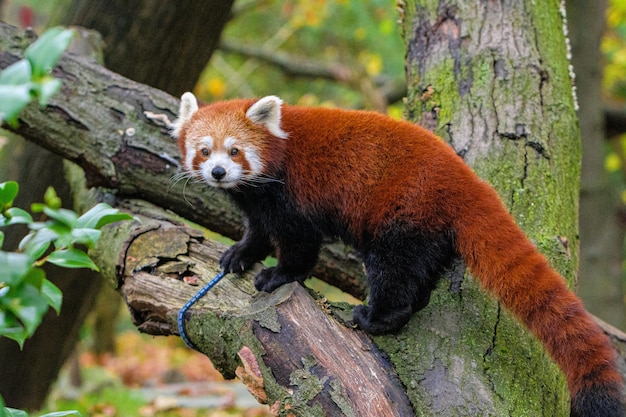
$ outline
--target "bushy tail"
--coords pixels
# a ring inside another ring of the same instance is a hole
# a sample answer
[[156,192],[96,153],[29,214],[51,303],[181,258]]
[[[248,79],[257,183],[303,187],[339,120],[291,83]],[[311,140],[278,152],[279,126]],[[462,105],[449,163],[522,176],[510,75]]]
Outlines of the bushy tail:
[[455,226],[458,249],[472,273],[504,306],[521,320],[539,339],[566,376],[571,394],[571,415],[578,417],[609,417],[624,416],[624,405],[622,397],[623,381],[616,367],[616,355],[608,338],[593,321],[580,300],[567,287],[564,279],[550,267],[545,257],[541,255],[515,223],[491,188],[480,184],[472,196],[471,206],[464,215],[458,216],[460,222]]

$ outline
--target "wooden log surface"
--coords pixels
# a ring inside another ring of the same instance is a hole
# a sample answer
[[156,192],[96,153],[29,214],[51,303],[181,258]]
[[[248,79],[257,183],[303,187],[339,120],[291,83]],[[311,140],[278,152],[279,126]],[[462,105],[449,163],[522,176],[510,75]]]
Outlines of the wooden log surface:
[[[332,305],[322,298],[317,298],[299,284],[288,284],[270,294],[257,292],[253,287],[251,274],[230,275],[224,278],[187,313],[186,326],[194,344],[211,359],[216,368],[226,377],[238,376],[260,402],[269,404],[277,412],[291,411],[297,415],[370,416],[404,416],[414,414],[409,400],[390,363],[367,335],[343,323],[352,316],[349,305]],[[139,221],[120,223],[106,229],[95,250],[100,264],[115,264],[115,284],[126,300],[134,323],[143,332],[162,335],[178,334],[176,319],[182,305],[217,273],[217,260],[225,247],[203,237],[202,233],[165,214],[156,219],[152,216],[159,210],[141,201],[129,201],[122,206],[136,215]]]

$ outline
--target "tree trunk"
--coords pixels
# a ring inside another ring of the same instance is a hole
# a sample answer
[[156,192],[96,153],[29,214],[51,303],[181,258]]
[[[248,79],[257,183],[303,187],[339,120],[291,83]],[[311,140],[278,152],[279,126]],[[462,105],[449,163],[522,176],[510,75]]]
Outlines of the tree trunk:
[[624,300],[622,262],[624,244],[624,225],[620,215],[621,203],[619,193],[611,184],[604,167],[605,155],[605,117],[602,102],[601,82],[602,78],[602,56],[600,45],[604,30],[606,1],[602,0],[592,2],[581,0],[569,0],[567,6],[572,48],[572,61],[576,74],[576,80],[583,151],[580,203],[580,267],[579,292],[589,311],[606,321],[622,329],[626,329],[626,307]]
[[[399,334],[374,338],[378,351],[361,331],[343,328],[341,321],[352,314],[350,307],[312,301],[309,294],[293,284],[268,295],[254,292],[249,277],[226,276],[190,313],[186,323],[192,340],[228,377],[238,373],[251,389],[283,415],[350,415],[373,415],[357,408],[375,399],[380,416],[391,402],[404,415],[411,415],[388,365],[394,367],[417,415],[567,415],[567,397],[562,379],[537,342],[474,284],[459,265],[433,295],[430,305],[415,316]],[[417,95],[413,84],[409,101],[411,112],[449,124],[447,137],[458,147],[463,136],[500,142],[491,155],[507,155],[505,170],[497,175],[483,159],[486,150],[464,141],[465,157],[505,191],[506,201],[513,201],[513,210],[539,246],[570,279],[576,266],[575,215],[568,211],[576,205],[576,192],[568,188],[577,173],[576,162],[568,161],[560,139],[576,137],[575,123],[567,125],[567,114],[573,113],[563,46],[552,45],[551,57],[543,56],[551,41],[563,43],[562,22],[556,5],[536,5],[523,19],[512,13],[527,3],[512,4],[493,18],[492,1],[481,9],[490,22],[513,21],[529,25],[508,34],[516,37],[516,49],[532,54],[520,63],[513,55],[500,58],[500,43],[486,47],[470,47],[492,34],[487,26],[477,35],[458,16],[470,19],[476,11],[461,8],[431,11],[408,3],[405,10],[406,36],[410,41],[408,57],[409,79],[420,76],[425,92]],[[202,283],[213,277],[218,248],[159,209],[123,199],[129,193],[236,233],[236,218],[218,194],[187,186],[169,187],[169,178],[177,171],[178,155],[165,130],[144,116],[143,110],[174,116],[177,100],[70,56],[65,56],[54,74],[64,79],[63,93],[55,96],[46,110],[31,106],[24,111],[19,131],[27,137],[77,162],[86,169],[90,181],[117,189],[115,200],[144,219],[140,225],[128,221],[108,228],[94,254],[105,276],[114,282],[129,303],[140,330],[156,334],[175,334],[175,313],[197,289],[179,280],[181,276],[197,275]],[[14,47],[2,47],[0,51],[0,68],[17,59]],[[534,113],[544,111],[546,120],[553,118],[557,100],[562,119],[541,125]],[[337,254],[326,260],[324,270],[333,275],[341,263]],[[375,374],[380,380],[369,390],[358,388]],[[419,39],[425,39],[433,51],[420,51]],[[470,109],[476,116],[472,125],[463,117]],[[530,204],[525,194],[542,195]],[[439,78],[434,77],[430,67],[439,67]],[[5,33],[2,37],[9,43],[15,34]],[[561,220],[545,223],[558,212]],[[542,202],[547,195],[555,206]],[[457,84],[472,79],[461,89]],[[453,57],[436,61],[448,53]],[[533,222],[542,228],[529,229]],[[488,95],[481,90],[491,85]],[[526,73],[527,82],[517,76]],[[414,67],[416,57],[422,66]]]
[[147,84],[176,96],[193,89],[201,73],[219,42],[220,34],[230,16],[233,0],[214,0],[206,1],[184,0],[143,0],[139,1],[111,0],[105,2],[98,0],[73,0],[60,22],[65,25],[78,25],[93,29],[101,34],[106,45],[104,60],[106,66],[113,71],[142,83]]
[[[407,45],[408,115],[443,137],[482,177],[495,186],[519,224],[556,268],[572,283],[577,270],[577,207],[580,149],[563,29],[564,23],[559,1],[473,2],[457,0],[444,2],[408,1],[404,10],[404,37]],[[541,346],[497,303],[477,289],[475,282],[467,277],[456,283],[438,293],[439,300],[415,317],[422,329],[439,329],[433,336],[423,332],[413,337],[420,353],[413,359],[420,364],[406,374],[399,369],[401,379],[407,385],[437,370],[440,376],[436,383],[423,379],[424,390],[411,397],[413,404],[427,404],[444,387],[452,400],[424,414],[453,415],[568,415],[568,396],[563,377],[546,356]],[[469,398],[481,398],[478,404]]]

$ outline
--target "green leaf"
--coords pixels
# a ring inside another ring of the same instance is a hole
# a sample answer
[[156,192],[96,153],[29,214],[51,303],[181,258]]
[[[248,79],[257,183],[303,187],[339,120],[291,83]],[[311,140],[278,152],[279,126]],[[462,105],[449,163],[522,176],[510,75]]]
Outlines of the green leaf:
[[47,261],[58,266],[68,268],[87,268],[95,271],[99,271],[98,267],[93,262],[83,251],[73,248],[62,250],[53,252],[48,256]]
[[0,249],[2,248],[4,241],[4,234],[1,230],[0,232]]
[[50,29],[43,33],[39,39],[28,47],[25,52],[25,57],[31,64],[33,71],[33,78],[37,80],[50,72],[62,54],[69,44],[73,36],[73,31],[60,27],[56,27]]
[[120,211],[120,213],[109,215],[102,217],[96,226],[97,229],[99,229],[106,225],[121,221],[132,220],[135,218],[131,215],[127,213],[121,213]]
[[17,182],[13,181],[9,181],[0,183],[0,208],[3,211],[7,209],[11,206],[19,191],[19,186]]
[[52,186],[48,186],[44,194],[44,203],[52,209],[60,209],[62,205],[62,201],[61,200],[58,196],[55,190]]
[[[41,268],[35,267],[30,269],[24,278],[23,282],[25,288],[17,287],[20,292],[22,293],[16,294],[23,298],[25,293],[33,298],[27,301],[44,309],[47,309],[48,304],[46,303],[41,294],[41,289],[46,276],[45,272]],[[31,292],[31,287],[36,292]],[[41,303],[45,303],[45,305]]]
[[19,344],[20,349],[23,349],[23,346],[25,341],[28,337],[26,330],[22,327],[20,332],[19,334],[15,333],[7,333],[1,335],[3,336],[14,341]]
[[34,332],[41,322],[43,314],[37,306],[33,305],[29,305],[25,306],[21,306],[12,311],[20,320],[23,324],[25,329],[26,329],[27,337],[30,337]]
[[43,212],[44,207],[46,207],[46,205],[42,203],[32,203],[31,206],[31,212],[35,213],[39,213]]
[[0,74],[0,84],[5,85],[15,85],[30,84],[32,77],[32,68],[28,60],[23,59],[16,62],[3,70]]
[[76,223],[76,227],[87,228],[92,228],[99,229],[105,225],[115,222],[125,220],[132,220],[133,218],[130,214],[122,213],[117,209],[115,209],[105,203],[99,203],[77,219]]
[[24,342],[28,336],[26,331],[24,327],[17,319],[12,313],[7,314],[0,310],[0,336],[8,338],[15,341],[22,347]]
[[46,206],[42,211],[49,217],[57,221],[70,228],[74,227],[78,217],[76,213],[71,210],[60,208],[54,209],[50,207]]
[[0,85],[0,97],[3,97],[0,101],[0,122],[7,121],[14,124],[16,123],[18,114],[24,109],[31,99],[31,90],[30,85]]
[[100,230],[98,230],[87,228],[76,228],[71,231],[72,240],[71,244],[83,244],[92,249],[102,233]]
[[60,314],[61,305],[63,296],[62,295],[62,291],[53,283],[47,279],[44,278],[42,282],[41,291],[42,297],[46,300],[47,304],[55,310],[57,314]]
[[48,249],[52,242],[58,239],[59,235],[49,228],[41,228],[41,229],[29,234],[23,238],[18,247],[21,250],[28,256],[31,262],[34,262],[42,257]]
[[37,83],[37,87],[36,91],[39,98],[39,102],[40,106],[46,106],[50,98],[59,91],[60,91],[62,84],[61,80],[51,77],[47,77]]
[[5,211],[5,226],[17,224],[31,224],[33,221],[32,217],[29,213],[22,209],[16,207],[12,207]]
[[0,271],[2,271],[2,281],[6,283],[7,285],[12,286],[20,284],[32,266],[29,258],[26,254],[0,251]]
[[5,409],[7,412],[6,416],[9,417],[28,417],[28,415],[25,411],[11,408],[5,408]]
[[79,411],[75,410],[66,410],[68,411],[63,411],[48,413],[44,415],[40,416],[41,417],[57,417],[70,416],[83,417],[83,416]]

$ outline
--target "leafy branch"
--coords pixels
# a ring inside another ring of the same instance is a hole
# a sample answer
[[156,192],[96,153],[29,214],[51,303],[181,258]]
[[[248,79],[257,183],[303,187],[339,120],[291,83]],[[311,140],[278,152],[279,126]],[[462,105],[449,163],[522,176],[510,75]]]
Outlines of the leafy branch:
[[[44,202],[31,205],[31,212],[40,215],[40,221],[35,221],[28,212],[13,205],[19,191],[18,182],[8,181],[0,184],[0,227],[26,225],[30,231],[21,241],[16,252],[1,251],[4,241],[4,232],[0,231],[0,335],[15,340],[22,348],[26,339],[32,336],[50,307],[60,314],[63,295],[60,289],[47,278],[43,266],[48,263],[67,268],[86,268],[98,271],[97,267],[84,250],[93,248],[102,233],[100,229],[105,225],[133,217],[102,203],[95,206],[81,216],[72,211],[61,207],[61,201],[52,187],[48,188],[44,196]],[[51,96],[60,90],[62,82],[51,75],[52,69],[71,40],[74,31],[57,27],[49,30],[25,50],[25,58],[16,62],[0,73],[0,123],[6,122],[15,128],[19,114],[31,100],[38,99],[40,105],[45,106]],[[5,407],[4,401],[0,395],[0,417],[28,417],[25,411]],[[81,416],[77,411],[64,411],[47,414],[41,417]]]
[[14,127],[17,123],[17,117],[21,110],[33,99],[38,98],[40,106],[45,106],[51,96],[60,90],[62,82],[51,75],[51,71],[63,52],[69,44],[73,36],[73,30],[56,27],[47,31],[35,42],[25,50],[25,58],[8,67],[0,73],[0,98],[0,123],[5,121]]
[[[45,221],[34,221],[30,213],[12,206],[19,189],[17,182],[10,181],[0,184],[0,228],[24,223],[31,230],[20,242],[18,252],[8,252],[0,250],[0,270],[5,271],[0,279],[0,335],[13,339],[22,346],[25,340],[33,334],[49,308],[53,308],[58,314],[61,307],[62,295],[58,287],[48,280],[42,266],[47,263],[67,268],[86,268],[98,271],[97,267],[81,247],[92,249],[101,234],[100,228],[107,224],[133,218],[103,203],[95,206],[80,217],[73,211],[61,208],[61,202],[52,188],[48,188],[44,198],[44,203],[33,204],[31,208],[33,213],[40,213]],[[5,234],[0,230],[0,249]]]

